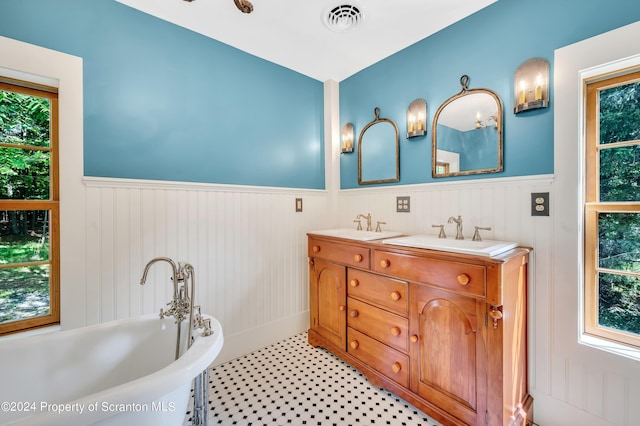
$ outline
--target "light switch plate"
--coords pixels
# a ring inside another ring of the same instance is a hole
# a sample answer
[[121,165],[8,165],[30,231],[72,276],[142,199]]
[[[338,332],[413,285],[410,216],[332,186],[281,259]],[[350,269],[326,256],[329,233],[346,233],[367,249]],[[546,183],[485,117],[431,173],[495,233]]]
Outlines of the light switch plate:
[[296,212],[302,212],[303,210],[303,203],[302,198],[296,198]]
[[549,216],[549,193],[548,192],[544,193],[531,193],[531,216]]

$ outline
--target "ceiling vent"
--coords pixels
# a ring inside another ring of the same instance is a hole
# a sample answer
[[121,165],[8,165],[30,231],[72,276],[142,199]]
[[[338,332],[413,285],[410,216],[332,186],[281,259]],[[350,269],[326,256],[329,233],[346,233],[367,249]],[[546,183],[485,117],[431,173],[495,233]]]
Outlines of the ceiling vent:
[[323,22],[327,28],[335,32],[339,32],[340,33],[353,31],[361,22],[365,17],[358,7],[352,5],[344,4],[330,8],[323,18]]

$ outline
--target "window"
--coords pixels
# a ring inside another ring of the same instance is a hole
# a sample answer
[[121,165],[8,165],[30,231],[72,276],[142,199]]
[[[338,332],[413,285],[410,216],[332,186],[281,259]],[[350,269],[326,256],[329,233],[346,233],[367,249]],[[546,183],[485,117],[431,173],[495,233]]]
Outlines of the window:
[[585,213],[584,331],[588,334],[640,349],[640,71],[636,69],[617,74],[593,78],[586,82],[586,88]]
[[41,326],[59,323],[59,232],[58,148],[57,131],[58,109],[57,89],[0,77],[0,335]]

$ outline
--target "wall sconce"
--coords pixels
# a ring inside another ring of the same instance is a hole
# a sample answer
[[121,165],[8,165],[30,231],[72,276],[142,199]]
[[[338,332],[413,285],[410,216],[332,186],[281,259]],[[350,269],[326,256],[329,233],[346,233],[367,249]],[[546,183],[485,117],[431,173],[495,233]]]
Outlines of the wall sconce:
[[479,111],[476,116],[475,125],[475,129],[477,130],[486,129],[488,125],[489,126],[491,122],[493,122],[493,126],[496,130],[498,128],[497,115],[498,114],[495,114],[488,116],[486,120],[481,120],[481,116]]
[[352,153],[354,149],[354,128],[352,123],[347,123],[342,127],[341,142],[341,153]]
[[426,129],[426,111],[427,105],[425,99],[415,99],[410,105],[407,111],[407,138],[410,138],[425,135]]
[[549,106],[549,62],[543,58],[533,58],[522,63],[515,73],[514,80],[514,98],[515,100],[514,113],[518,113],[539,108],[545,108]]

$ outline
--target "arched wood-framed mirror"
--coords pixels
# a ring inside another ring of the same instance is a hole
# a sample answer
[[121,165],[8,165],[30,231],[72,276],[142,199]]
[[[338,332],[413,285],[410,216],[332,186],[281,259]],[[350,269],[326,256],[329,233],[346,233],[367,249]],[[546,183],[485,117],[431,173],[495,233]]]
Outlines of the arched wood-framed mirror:
[[375,118],[364,127],[359,135],[358,144],[358,182],[360,185],[392,182],[396,182],[400,180],[399,169],[399,131],[397,126],[394,121],[386,118],[380,118],[380,110],[377,106],[374,110]]
[[467,175],[498,172],[503,170],[503,111],[501,99],[496,92],[485,88],[473,89],[468,88],[469,78],[466,74],[460,78],[462,90],[457,94],[446,100],[436,111],[432,126],[432,177],[441,177]]

